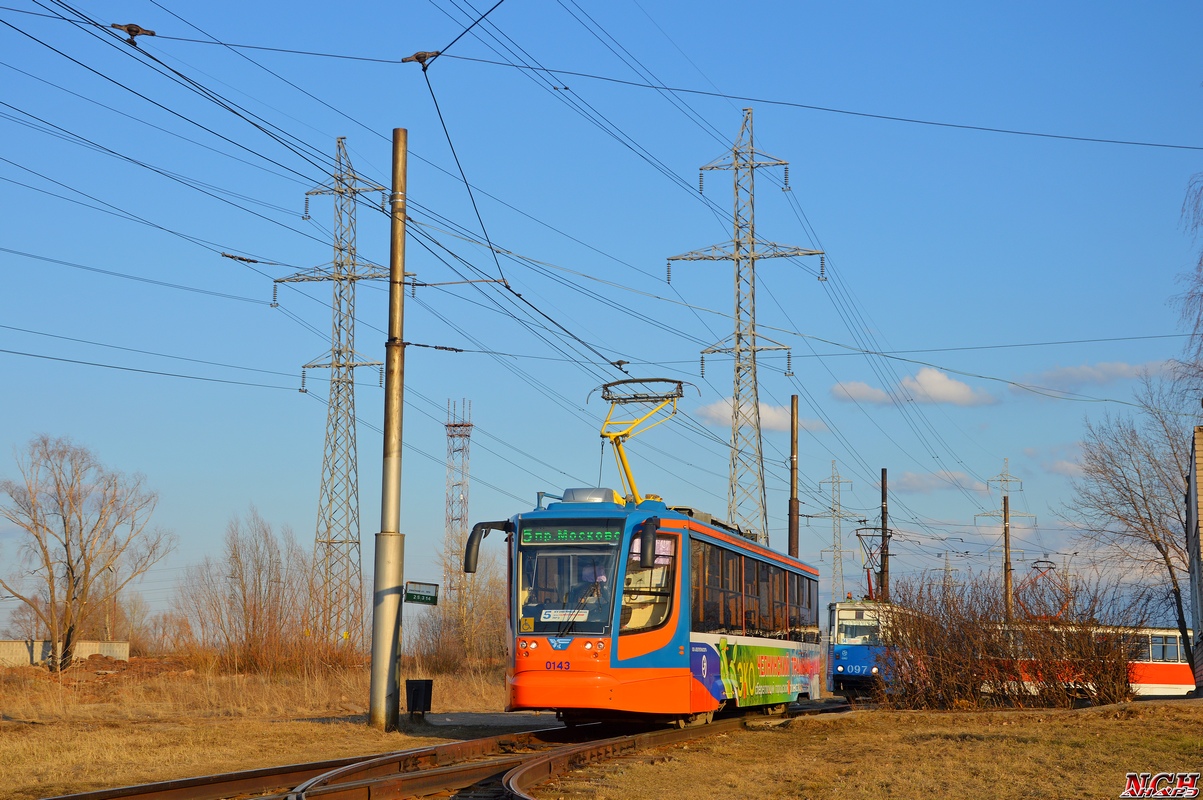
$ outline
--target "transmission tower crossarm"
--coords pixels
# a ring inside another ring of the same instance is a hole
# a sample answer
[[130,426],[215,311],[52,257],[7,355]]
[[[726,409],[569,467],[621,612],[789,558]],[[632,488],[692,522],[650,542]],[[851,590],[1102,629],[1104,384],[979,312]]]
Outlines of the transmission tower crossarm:
[[321,282],[336,279],[347,281],[370,280],[380,280],[389,278],[389,269],[373,266],[370,270],[350,272],[339,274],[333,273],[328,265],[298,272],[282,278],[274,279],[275,283]]

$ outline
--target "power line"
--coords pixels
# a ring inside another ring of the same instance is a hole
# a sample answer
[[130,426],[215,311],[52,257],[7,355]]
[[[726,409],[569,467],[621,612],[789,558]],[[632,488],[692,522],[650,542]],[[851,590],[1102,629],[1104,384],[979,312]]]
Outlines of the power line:
[[781,106],[828,113],[918,125],[1078,142],[1196,151],[1203,151],[1203,146],[1116,139],[1048,133],[1034,131],[957,123],[881,114],[776,99],[644,83],[594,74],[566,70],[527,66],[470,57],[449,55],[449,58],[517,69],[545,71],[550,74],[590,79],[638,88],[712,97],[751,103]]
[[[655,91],[704,96],[742,102],[749,102],[901,123],[1020,136],[1089,143],[1197,151],[1203,151],[1203,146],[1059,134],[1021,129],[986,126],[883,114],[731,93],[662,85],[576,71],[440,53],[448,58],[558,76],[576,77]],[[208,45],[216,45],[231,49],[245,49],[305,56],[394,65],[403,63],[403,59],[393,59],[250,44],[156,35],[156,39]],[[0,10],[9,11],[72,22],[64,18],[0,5]]]
[[111,364],[58,357],[42,354],[25,352],[5,349],[0,349],[0,353],[80,365],[158,376],[249,387],[292,391],[296,391],[295,387],[283,386],[232,380],[144,369]]

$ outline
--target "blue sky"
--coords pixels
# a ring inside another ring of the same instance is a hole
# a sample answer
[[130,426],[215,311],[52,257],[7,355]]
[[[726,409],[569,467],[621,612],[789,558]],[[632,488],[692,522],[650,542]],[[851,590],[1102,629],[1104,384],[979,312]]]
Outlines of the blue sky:
[[[816,259],[761,261],[757,273],[760,330],[792,348],[792,381],[780,355],[760,363],[772,544],[784,547],[788,438],[780,413],[799,392],[807,425],[800,459],[805,513],[824,514],[832,459],[845,479],[843,506],[873,521],[881,467],[889,468],[897,576],[939,567],[950,550],[958,569],[985,569],[997,561],[998,528],[975,516],[1001,505],[985,482],[1008,466],[1025,488],[1013,503],[1039,523],[1017,537],[1023,560],[1071,551],[1058,526],[1084,418],[1124,412],[1137,373],[1181,352],[1181,330],[1169,301],[1198,249],[1179,221],[1187,180],[1203,166],[1198,4],[730,4],[711,2],[503,3],[429,67],[384,62],[448,45],[484,9],[437,0],[400,5],[95,3],[82,6],[17,1],[0,11],[0,199],[2,473],[12,475],[11,453],[39,433],[70,436],[117,469],[142,472],[161,495],[156,521],[179,534],[180,548],[140,588],[152,603],[165,604],[184,565],[218,552],[225,523],[251,506],[307,543],[313,535],[325,420],[325,375],[315,370],[299,394],[300,367],[328,349],[330,287],[289,284],[271,308],[272,280],[330,260],[331,200],[314,197],[303,221],[304,193],[327,180],[336,137],[345,135],[354,167],[368,180],[387,183],[391,128],[410,130],[410,270],[426,283],[504,276],[529,307],[495,284],[420,287],[406,306],[406,340],[488,353],[409,348],[402,508],[409,579],[438,580],[431,556],[443,537],[447,401],[472,401],[472,518],[497,519],[532,507],[536,491],[619,481],[597,433],[605,409],[589,391],[622,375],[603,362],[627,359],[631,375],[679,378],[695,384],[679,418],[632,445],[640,488],[718,514],[725,512],[730,362],[712,356],[699,376],[699,351],[731,333],[731,265],[679,262],[665,283],[666,257],[730,239],[730,173],[708,173],[704,196],[697,193],[698,167],[721,156],[738,134],[743,107],[754,108],[757,149],[791,162],[789,195],[767,170],[757,175],[757,232],[764,240],[826,250],[828,281],[818,282]],[[365,576],[378,523],[381,397],[374,371],[363,370],[357,399]],[[362,284],[358,294],[358,348],[368,359],[383,357],[385,287]],[[360,257],[387,264],[387,223],[367,196],[357,218]],[[803,558],[830,568],[831,523],[816,518],[802,533]],[[517,256],[495,260],[478,243],[481,229],[451,153],[453,144],[492,242]],[[157,32],[133,50],[104,25],[131,22]],[[885,116],[1078,138],[1021,135],[891,120]],[[219,46],[213,42],[356,57],[352,59]],[[13,556],[14,532],[0,530],[3,559]],[[259,260],[251,267],[219,256],[223,250]],[[856,555],[847,555],[846,582],[854,589]],[[589,345],[565,337],[531,306]]]

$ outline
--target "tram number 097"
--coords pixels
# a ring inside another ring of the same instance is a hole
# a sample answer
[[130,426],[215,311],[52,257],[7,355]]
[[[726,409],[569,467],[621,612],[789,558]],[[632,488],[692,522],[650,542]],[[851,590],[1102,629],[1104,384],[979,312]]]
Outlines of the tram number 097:
[[570,670],[570,661],[547,661],[545,664],[545,670]]

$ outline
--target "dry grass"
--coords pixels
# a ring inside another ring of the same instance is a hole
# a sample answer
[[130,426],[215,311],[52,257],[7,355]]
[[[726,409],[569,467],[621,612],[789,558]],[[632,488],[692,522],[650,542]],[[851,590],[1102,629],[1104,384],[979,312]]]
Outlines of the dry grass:
[[[224,717],[285,719],[319,715],[367,713],[370,677],[366,669],[331,671],[269,677],[258,675],[227,675],[197,672],[174,660],[133,658],[129,663],[94,657],[58,676],[34,667],[0,669],[0,711],[5,719],[37,721],[173,719],[203,717]],[[504,704],[504,677],[500,670],[436,677],[433,703],[435,712],[501,710]]]
[[[918,712],[882,711],[797,719],[787,726],[741,733],[593,767],[538,792],[541,798],[657,798],[688,793],[691,800],[771,797],[926,798],[952,795],[991,798],[1060,797],[1117,797],[1127,771],[1196,771],[1203,767],[1203,700],[1138,703],[1072,711]],[[127,669],[109,674],[111,664],[91,663],[58,679],[35,669],[0,670],[0,797],[23,799],[225,771],[405,749],[490,732],[405,724],[400,733],[384,734],[366,726],[368,676],[360,671],[264,680],[250,676],[204,676],[168,662],[132,662]],[[503,679],[498,672],[463,677],[435,676],[434,711],[499,711],[503,703]]]
[[686,787],[690,800],[749,798],[925,798],[954,796],[992,798],[1116,798],[1123,789],[1127,771],[1199,771],[1203,766],[1203,700],[1146,702],[1079,710],[970,712],[859,712],[838,717],[804,717],[778,728],[745,732],[600,765],[547,786],[535,793],[538,798],[621,798],[625,800],[679,796]]
[[[64,674],[61,680],[39,668],[0,669],[0,797],[25,799],[219,772],[392,751],[436,743],[442,738],[487,734],[403,723],[402,732],[385,734],[366,725],[369,677],[364,670],[265,679],[257,676],[199,674],[171,661],[134,660],[126,665],[95,659]],[[435,676],[433,703],[434,712],[502,710],[504,676],[495,672],[461,676]]]

